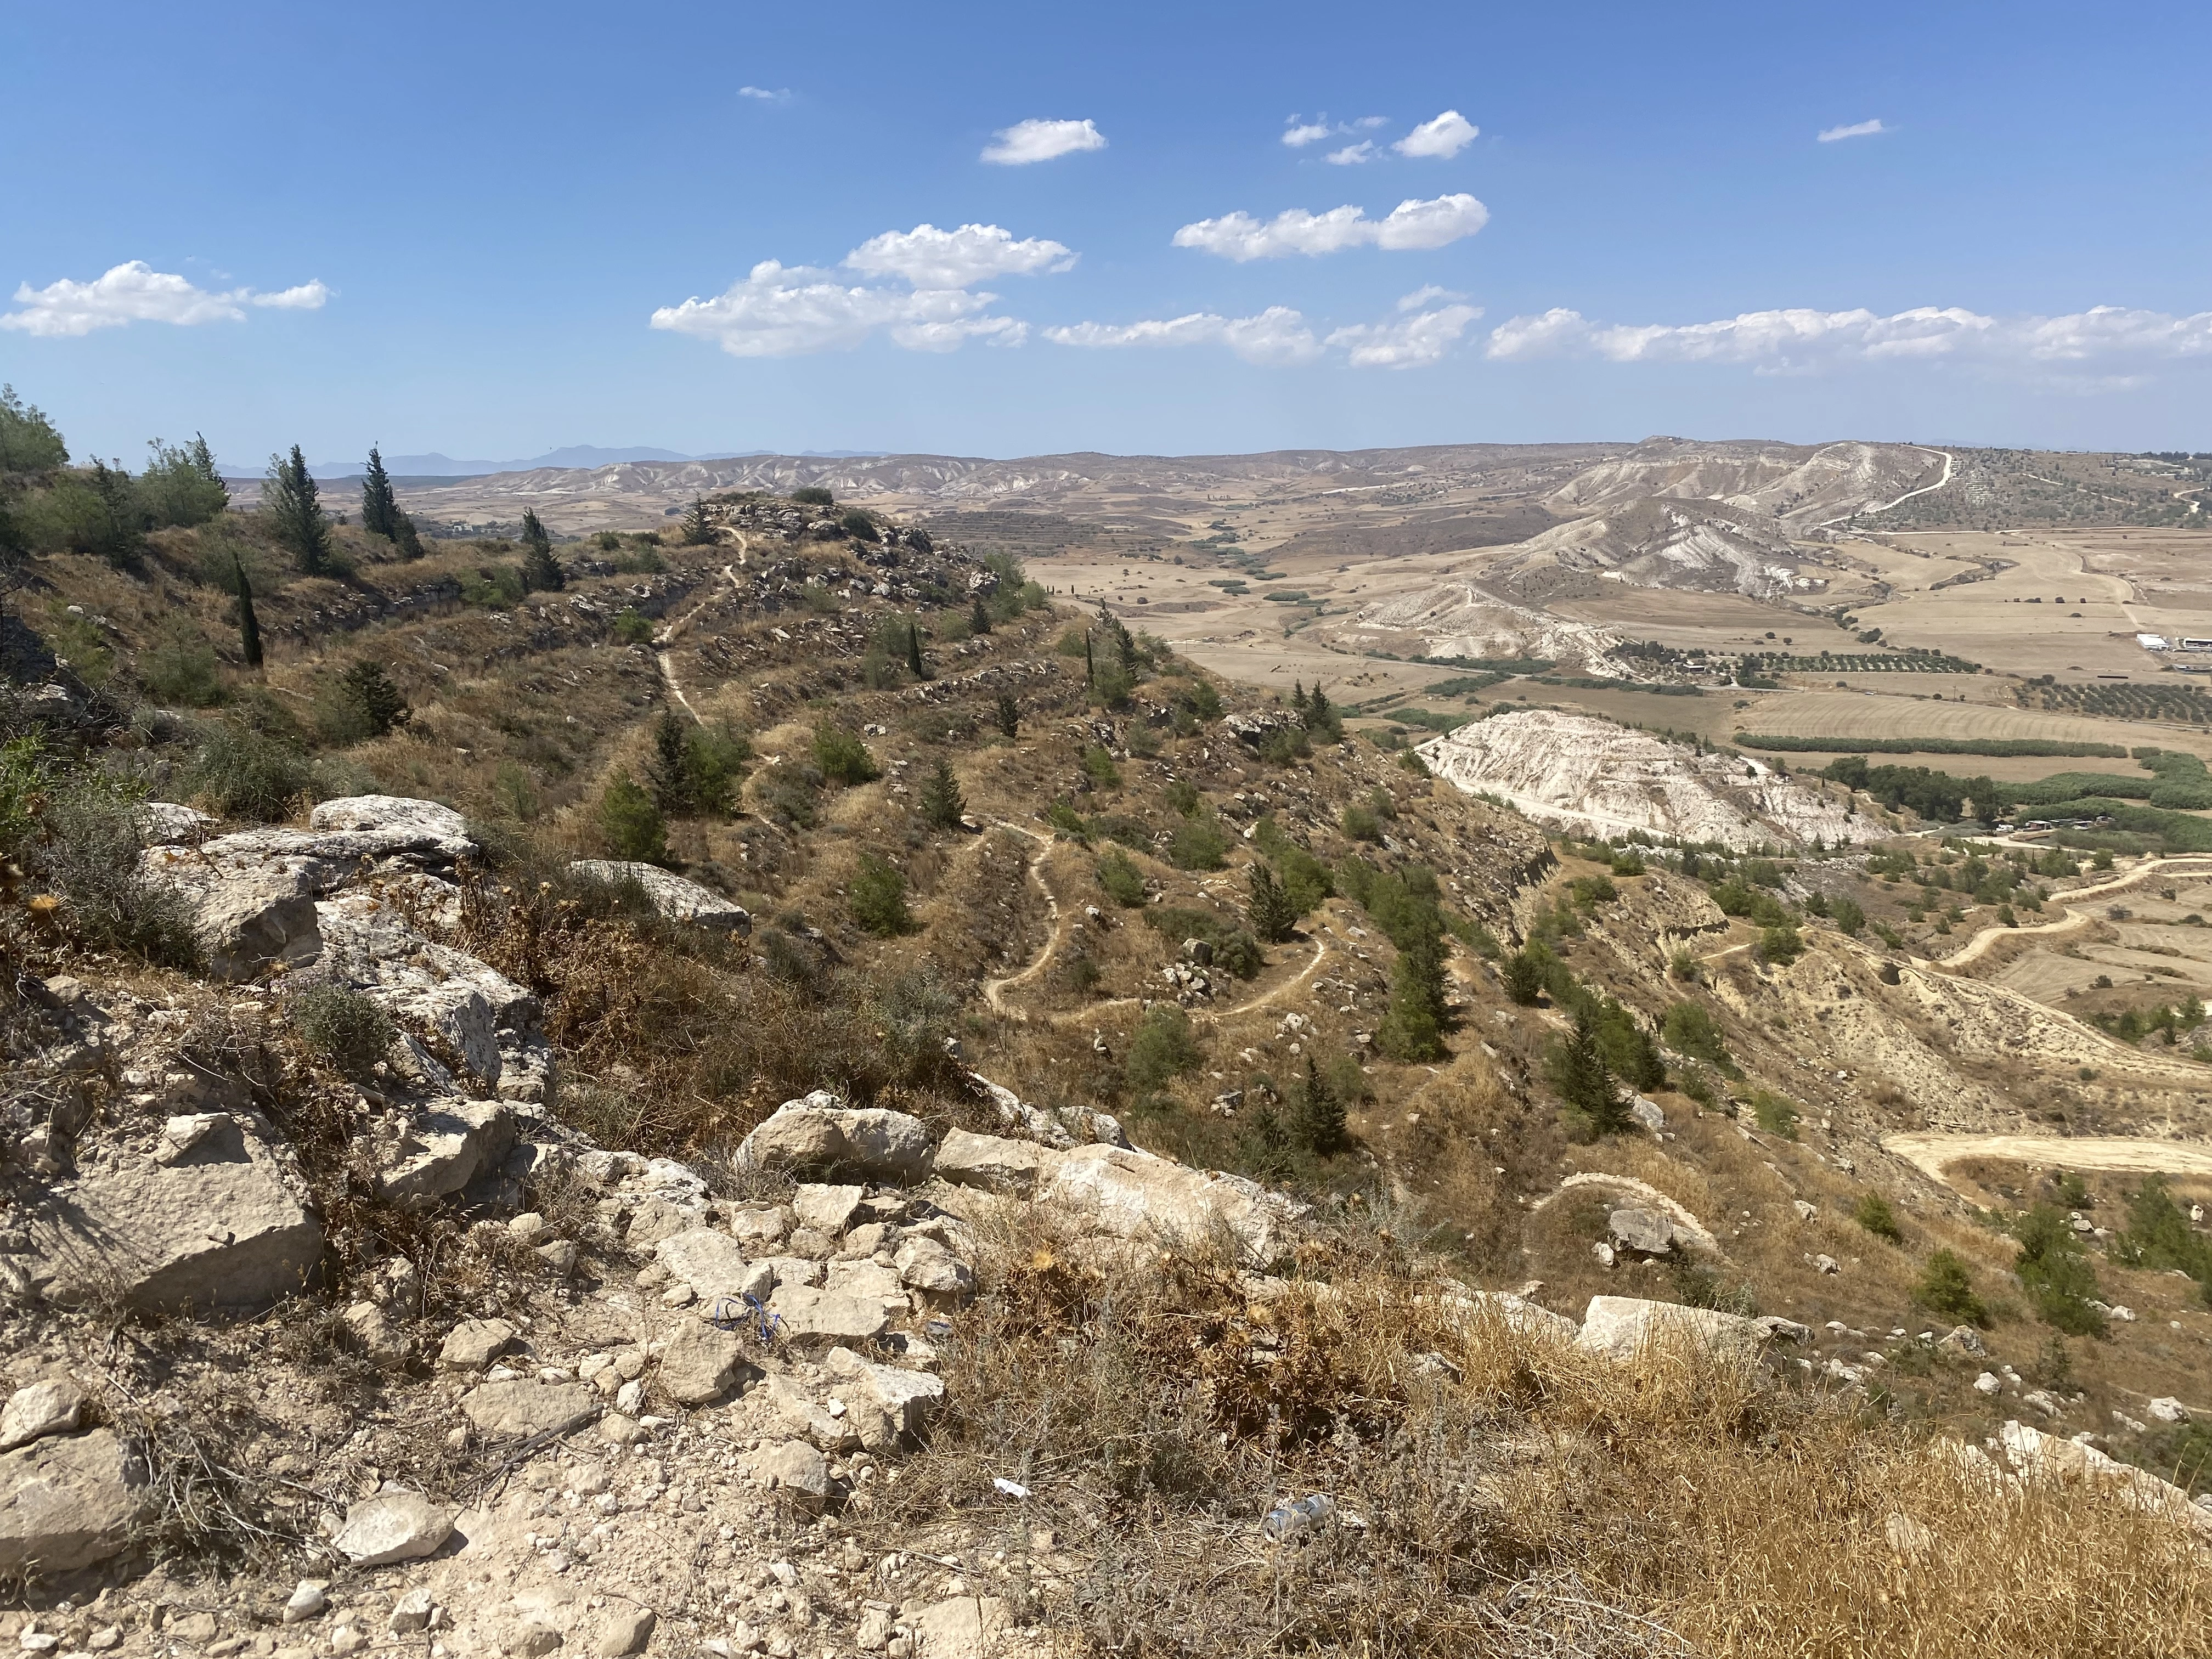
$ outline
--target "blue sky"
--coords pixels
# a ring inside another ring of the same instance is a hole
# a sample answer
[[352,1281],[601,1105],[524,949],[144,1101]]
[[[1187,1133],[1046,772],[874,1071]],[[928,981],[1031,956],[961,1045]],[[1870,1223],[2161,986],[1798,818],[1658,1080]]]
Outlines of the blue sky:
[[2212,447],[2212,100],[2203,94],[2209,17],[2194,5],[573,5],[57,7],[0,0],[10,107],[0,271],[0,376],[57,416],[76,451],[138,458],[145,439],[202,431],[234,464],[296,441],[317,460],[385,449],[506,459],[572,443],[657,445],[687,453],[846,448],[1009,455],[1076,449],[1164,453],[1684,435],[1901,438],[2081,447]]

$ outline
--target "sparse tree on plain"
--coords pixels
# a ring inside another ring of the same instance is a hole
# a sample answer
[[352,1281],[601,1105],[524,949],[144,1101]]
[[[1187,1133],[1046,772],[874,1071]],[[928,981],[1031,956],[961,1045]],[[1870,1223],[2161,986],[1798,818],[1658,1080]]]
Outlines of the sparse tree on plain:
[[940,757],[930,776],[924,782],[919,798],[923,819],[933,829],[944,830],[958,827],[967,810],[964,798],[950,763]]

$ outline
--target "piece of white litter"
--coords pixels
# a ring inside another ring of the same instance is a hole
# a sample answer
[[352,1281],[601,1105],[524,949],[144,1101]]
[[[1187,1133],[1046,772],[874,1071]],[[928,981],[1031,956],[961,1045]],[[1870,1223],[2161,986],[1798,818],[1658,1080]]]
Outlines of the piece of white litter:
[[1017,1499],[1025,1499],[1030,1495],[1029,1488],[1018,1483],[1002,1478],[994,1478],[994,1491]]

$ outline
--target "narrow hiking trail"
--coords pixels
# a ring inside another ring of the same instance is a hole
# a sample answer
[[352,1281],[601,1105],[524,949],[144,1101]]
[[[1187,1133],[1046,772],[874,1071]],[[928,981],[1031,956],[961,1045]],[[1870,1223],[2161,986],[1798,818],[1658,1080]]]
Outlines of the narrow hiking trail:
[[1889,512],[1909,500],[1942,489],[1952,483],[1955,458],[1949,453],[1922,447],[1923,453],[1940,456],[1943,463],[1942,475],[1936,483],[1912,489],[1884,504],[1865,508],[1819,523],[1814,528],[1826,528],[1849,522],[1852,520]]
[[992,824],[1037,842],[1037,850],[1025,865],[1024,878],[1034,883],[1045,897],[1050,924],[1044,944],[1026,966],[1011,975],[985,981],[981,988],[983,999],[994,1012],[1024,1024],[1030,1018],[1024,1011],[1007,1007],[1003,997],[1006,988],[1030,981],[1048,965],[1063,935],[1065,925],[1061,907],[1050,885],[1043,878],[1042,866],[1056,843],[1056,837],[1042,834],[1006,820],[993,819]]
[[[720,587],[711,583],[694,605],[653,635],[654,659],[672,702],[681,706],[695,722],[703,726],[703,719],[685,694],[676,671],[671,647],[686,625],[721,592]],[[726,564],[719,573],[734,592],[738,586],[735,566],[746,562],[750,540],[743,532],[736,532],[739,555],[734,564]]]
[[1973,1158],[1992,1158],[2080,1170],[2212,1176],[2212,1145],[2175,1142],[2138,1137],[2088,1137],[1925,1133],[1881,1137],[1880,1146],[1944,1185],[1951,1185],[1946,1172],[1951,1164]]
[[1994,926],[1980,930],[1966,945],[1948,957],[1933,961],[1929,965],[1941,969],[1959,969],[1972,963],[2003,939],[2063,934],[2087,926],[2094,920],[2084,908],[2095,900],[2127,890],[2138,884],[2170,870],[2212,876],[2212,854],[2185,854],[2155,859],[2111,881],[2054,896],[2050,902],[2069,912],[2059,921],[2012,927]]

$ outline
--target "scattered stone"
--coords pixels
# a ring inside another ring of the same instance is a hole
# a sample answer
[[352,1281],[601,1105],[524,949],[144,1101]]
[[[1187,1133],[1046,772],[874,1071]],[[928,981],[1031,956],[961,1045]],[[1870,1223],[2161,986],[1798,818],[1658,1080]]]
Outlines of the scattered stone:
[[424,1631],[429,1626],[434,1608],[433,1596],[428,1587],[418,1585],[406,1591],[395,1604],[388,1619],[388,1630],[394,1635],[410,1634]]
[[452,1369],[483,1370],[514,1340],[517,1328],[505,1319],[468,1319],[454,1328],[441,1346],[439,1364]]
[[72,1380],[62,1377],[34,1383],[14,1391],[0,1411],[0,1452],[10,1451],[50,1436],[76,1430],[87,1400],[84,1390]]
[[661,1240],[656,1247],[656,1261],[675,1279],[709,1302],[720,1297],[767,1297],[775,1284],[772,1270],[758,1261],[747,1261],[743,1246],[732,1235],[705,1226],[689,1229]]
[[856,1390],[880,1407],[890,1417],[897,1431],[908,1434],[919,1432],[929,1412],[942,1401],[945,1391],[942,1380],[928,1373],[872,1363],[847,1348],[838,1347],[828,1353],[823,1365],[849,1394]]
[[501,1651],[519,1659],[540,1659],[561,1648],[564,1638],[558,1630],[537,1620],[523,1620],[508,1628],[501,1640]]
[[477,1429],[484,1434],[524,1437],[566,1434],[596,1418],[602,1407],[597,1390],[580,1383],[544,1384],[524,1377],[509,1381],[485,1382],[464,1397],[461,1407]]
[[1814,1255],[1814,1264],[1817,1271],[1823,1274],[1835,1274],[1840,1272],[1840,1265],[1832,1258],[1824,1254]]
[[1613,1210],[1608,1216],[1608,1227],[1618,1245],[1650,1256],[1672,1254],[1674,1231],[1671,1219],[1659,1212],[1635,1207],[1625,1207]]
[[332,1540],[333,1547],[359,1567],[372,1567],[428,1557],[443,1545],[453,1531],[453,1516],[419,1493],[390,1492],[350,1504],[340,1529]]
[[600,1419],[599,1433],[603,1438],[616,1445],[626,1447],[634,1445],[649,1437],[649,1431],[635,1418],[616,1412],[611,1412]]
[[2191,1420],[2191,1413],[2177,1398],[2169,1396],[2150,1399],[2144,1408],[2148,1415],[2158,1422],[2167,1424],[2186,1423]]
[[893,1259],[901,1283],[924,1295],[933,1306],[948,1307],[965,1303],[975,1292],[974,1272],[937,1240],[919,1234],[907,1237],[898,1246]]
[[749,1459],[755,1476],[764,1485],[787,1496],[798,1506],[811,1512],[819,1512],[830,1496],[830,1482],[827,1462],[821,1451],[805,1442],[793,1440],[764,1443]]
[[1577,1347],[1623,1361],[1634,1361],[1649,1343],[1681,1339],[1716,1352],[1741,1356],[1756,1356],[1769,1340],[1770,1334],[1757,1320],[1711,1310],[1622,1297],[1598,1296],[1590,1300],[1576,1340]]
[[1798,1199],[1792,1202],[1793,1212],[1800,1222],[1809,1222],[1816,1218],[1819,1212],[1815,1206],[1805,1200]]
[[758,1373],[745,1359],[740,1334],[702,1322],[684,1325],[671,1340],[660,1358],[659,1385],[672,1398],[687,1407],[702,1407],[724,1396],[747,1375]]
[[1012,1624],[1008,1603],[1000,1598],[962,1595],[934,1603],[917,1613],[911,1623],[922,1659],[986,1659],[1003,1648]]
[[865,1188],[856,1185],[805,1184],[796,1188],[792,1206],[799,1223],[833,1239],[844,1232],[865,1199]]
[[957,1129],[950,1130],[939,1147],[933,1171],[939,1177],[957,1184],[1025,1200],[1032,1197],[1049,1153],[1033,1143]]
[[1654,1102],[1640,1094],[1632,1096],[1628,1103],[1628,1109],[1632,1118],[1648,1133],[1656,1136],[1664,1132],[1666,1121],[1662,1109]]
[[1614,1267],[1616,1262],[1616,1252],[1612,1245],[1603,1241],[1598,1241],[1592,1245],[1591,1254],[1600,1267],[1609,1270]]
[[398,1158],[379,1176],[379,1191],[389,1202],[419,1209],[458,1193],[505,1158],[515,1142],[514,1120],[509,1107],[499,1101],[447,1101],[417,1114],[400,1146]]
[[597,1659],[623,1659],[645,1650],[657,1623],[657,1616],[652,1609],[631,1607],[611,1610],[604,1620],[595,1650]]
[[300,1623],[318,1616],[327,1609],[329,1581],[322,1579],[301,1579],[283,1608],[282,1623],[288,1625]]
[[111,1431],[101,1429],[75,1437],[49,1437],[0,1456],[0,1571],[14,1575],[66,1573],[103,1561],[120,1552],[142,1510],[146,1471],[143,1460]]
[[889,1316],[881,1302],[832,1291],[814,1289],[799,1285],[780,1284],[770,1299],[768,1309],[781,1322],[784,1334],[796,1340],[819,1338],[872,1340],[888,1328]]

